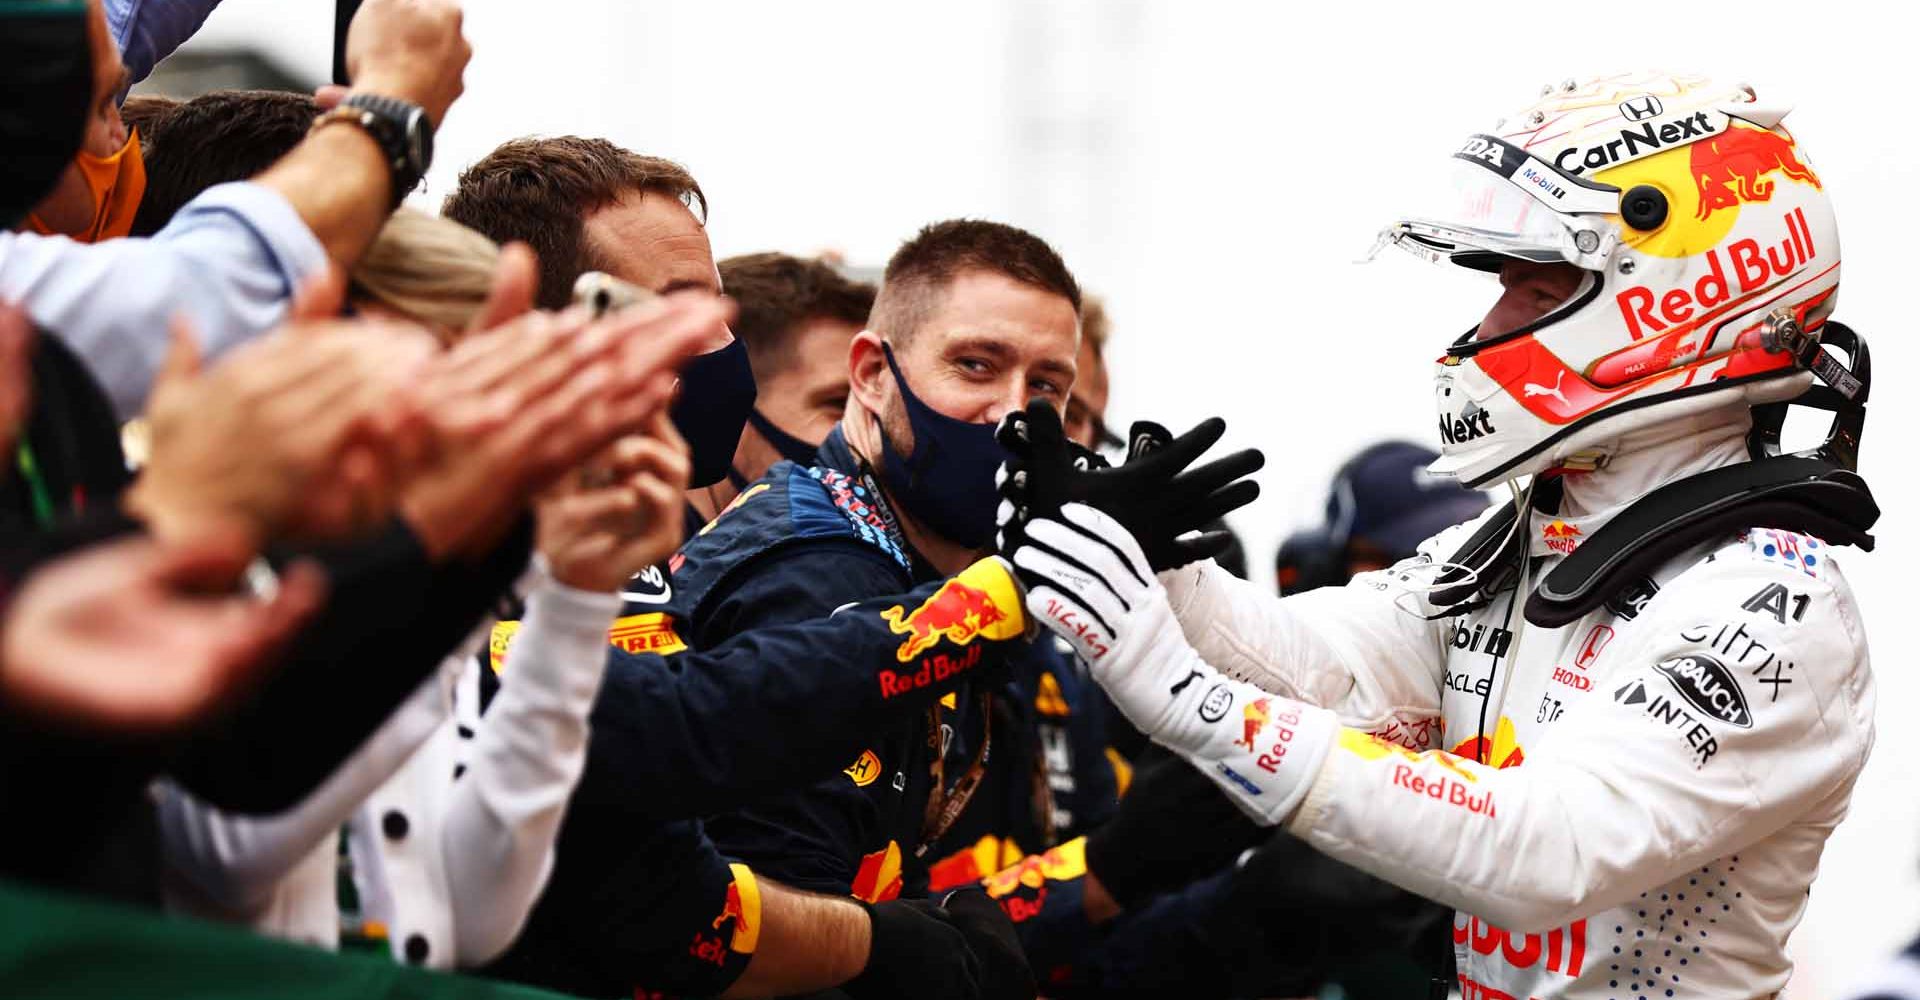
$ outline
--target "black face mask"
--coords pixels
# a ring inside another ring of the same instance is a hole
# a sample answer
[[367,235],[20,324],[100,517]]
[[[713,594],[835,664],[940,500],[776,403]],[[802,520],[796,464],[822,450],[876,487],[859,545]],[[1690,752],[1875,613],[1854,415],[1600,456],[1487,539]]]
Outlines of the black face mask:
[[93,88],[87,5],[83,2],[0,2],[0,229],[11,229],[51,191],[83,143]]
[[947,539],[969,548],[980,548],[991,542],[1000,498],[994,481],[998,469],[1011,456],[997,440],[995,424],[974,424],[941,414],[914,394],[896,362],[890,345],[882,345],[886,360],[898,386],[914,438],[912,456],[900,455],[882,427],[880,431],[884,460],[880,475],[895,500],[918,520]]
[[708,487],[728,476],[740,436],[752,411],[757,389],[744,343],[736,339],[722,349],[693,358],[681,371],[679,394],[671,406],[670,417],[689,446],[691,462],[690,487]]

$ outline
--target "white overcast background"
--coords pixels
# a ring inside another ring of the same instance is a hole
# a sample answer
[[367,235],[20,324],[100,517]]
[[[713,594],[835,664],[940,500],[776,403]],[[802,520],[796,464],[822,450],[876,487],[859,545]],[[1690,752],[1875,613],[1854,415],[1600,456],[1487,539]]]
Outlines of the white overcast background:
[[[474,47],[465,96],[444,125],[423,205],[437,207],[460,170],[504,139],[532,133],[594,135],[687,164],[708,192],[715,252],[843,250],[851,262],[878,265],[921,223],[964,214],[1021,224],[1054,242],[1087,288],[1107,297],[1114,320],[1112,423],[1148,416],[1179,428],[1216,413],[1229,421],[1228,445],[1264,448],[1263,498],[1236,518],[1259,574],[1282,536],[1309,520],[1335,464],[1365,443],[1393,435],[1435,445],[1428,364],[1489,304],[1490,283],[1393,253],[1366,267],[1353,263],[1462,136],[1529,102],[1545,82],[1643,67],[1705,72],[1754,83],[1762,101],[1798,104],[1788,121],[1837,205],[1846,271],[1837,315],[1871,339],[1878,378],[1861,464],[1883,508],[1879,551],[1842,560],[1863,606],[1879,676],[1879,742],[1845,823],[1830,841],[1808,915],[1795,937],[1792,1000],[1835,996],[1867,964],[1920,932],[1920,787],[1911,776],[1920,736],[1905,714],[1920,694],[1911,655],[1914,598],[1902,574],[1916,567],[1912,460],[1920,397],[1908,384],[1917,357],[1910,289],[1920,152],[1914,133],[1913,37],[1867,3],[1593,5],[1377,3],[1272,4],[1114,0],[793,3],[770,0],[467,0],[467,31]],[[328,73],[333,5],[319,0],[228,0],[193,45],[257,48],[310,79]]]

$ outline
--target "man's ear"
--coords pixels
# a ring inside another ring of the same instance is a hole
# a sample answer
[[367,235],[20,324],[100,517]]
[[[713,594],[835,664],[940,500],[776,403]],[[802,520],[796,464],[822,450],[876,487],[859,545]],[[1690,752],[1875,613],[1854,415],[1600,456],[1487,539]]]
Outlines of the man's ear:
[[850,399],[866,411],[876,415],[885,412],[885,401],[893,390],[881,337],[872,331],[863,329],[851,340],[849,352]]

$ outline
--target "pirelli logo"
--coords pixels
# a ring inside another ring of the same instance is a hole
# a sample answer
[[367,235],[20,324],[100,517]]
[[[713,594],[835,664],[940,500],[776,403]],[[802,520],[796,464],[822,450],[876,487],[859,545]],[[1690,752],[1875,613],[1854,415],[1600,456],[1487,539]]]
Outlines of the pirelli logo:
[[[682,651],[687,648],[673,627],[671,616],[660,611],[621,617],[614,622],[608,633],[609,645],[629,653],[652,653],[668,655]],[[510,645],[523,625],[518,621],[501,621],[495,623],[490,634],[488,654],[489,663],[496,676],[502,672]]]
[[671,616],[660,611],[622,617],[616,620],[609,632],[610,645],[629,653],[651,653],[666,655],[684,651],[687,647],[674,629]]

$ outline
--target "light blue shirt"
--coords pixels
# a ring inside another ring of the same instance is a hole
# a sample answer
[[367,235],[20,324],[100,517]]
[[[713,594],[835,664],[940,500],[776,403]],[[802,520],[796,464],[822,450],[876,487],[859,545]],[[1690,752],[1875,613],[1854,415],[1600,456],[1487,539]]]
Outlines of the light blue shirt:
[[252,182],[214,186],[182,208],[166,227],[149,239],[124,238],[91,244],[27,233],[0,233],[0,300],[20,305],[41,329],[59,338],[84,359],[123,420],[140,413],[167,351],[169,323],[177,315],[191,321],[206,359],[274,327],[284,316],[293,291],[327,263],[325,250],[284,196]]

